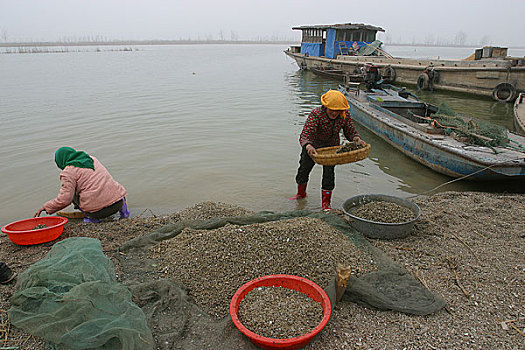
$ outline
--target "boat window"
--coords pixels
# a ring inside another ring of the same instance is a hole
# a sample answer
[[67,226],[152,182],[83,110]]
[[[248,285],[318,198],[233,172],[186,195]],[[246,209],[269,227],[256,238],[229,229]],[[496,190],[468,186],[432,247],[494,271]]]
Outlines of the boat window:
[[375,39],[375,32],[373,31],[366,31],[366,38],[365,36],[364,41],[371,42],[373,42]]
[[336,41],[351,41],[352,39],[352,31],[348,31],[338,30],[336,36]]
[[309,43],[320,43],[323,41],[323,37],[324,31],[321,29],[306,29],[302,31],[302,42]]
[[303,37],[303,42],[309,42],[309,30],[304,30],[303,33],[304,34]]

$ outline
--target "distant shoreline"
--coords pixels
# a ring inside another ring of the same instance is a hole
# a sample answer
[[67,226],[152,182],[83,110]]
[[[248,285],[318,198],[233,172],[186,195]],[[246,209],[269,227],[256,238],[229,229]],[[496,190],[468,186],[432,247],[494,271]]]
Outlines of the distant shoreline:
[[[290,45],[300,45],[299,41],[283,41],[261,40],[118,40],[120,41],[84,42],[81,41],[77,42],[8,42],[0,43],[0,47],[40,47],[61,46],[65,47],[72,46],[124,46],[135,45],[139,46],[154,45],[201,45],[205,44],[220,45],[251,45],[255,44]],[[447,45],[407,43],[382,43],[387,46],[403,46],[426,47],[444,47],[467,48],[480,48],[484,46],[494,46],[492,45]],[[502,46],[514,49],[524,49],[525,46]]]
[[144,45],[142,46],[151,45],[188,45],[211,44],[256,44],[282,44],[291,45],[298,44],[294,41],[244,41],[236,40],[238,41],[218,40],[142,40],[123,40],[121,41],[85,42],[18,42],[0,43],[0,47],[37,47],[60,46],[115,46]]

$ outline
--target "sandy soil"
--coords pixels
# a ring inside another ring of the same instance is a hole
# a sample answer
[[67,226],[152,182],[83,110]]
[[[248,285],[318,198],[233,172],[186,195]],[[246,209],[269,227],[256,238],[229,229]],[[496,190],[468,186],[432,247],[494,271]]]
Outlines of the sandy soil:
[[[369,240],[377,247],[399,262],[426,286],[447,300],[447,306],[433,315],[417,316],[374,310],[343,301],[336,305],[331,321],[307,348],[312,349],[523,349],[525,336],[525,195],[447,192],[428,197],[421,197],[414,200],[421,207],[423,214],[412,235],[402,240],[387,241]],[[116,248],[124,242],[138,235],[148,233],[167,223],[181,218],[202,219],[239,214],[250,214],[250,210],[224,205],[198,205],[170,216],[135,217],[131,219],[101,223],[96,225],[70,222],[59,239],[77,236],[88,236],[100,239],[105,253],[113,259],[119,279],[124,278],[115,258]],[[9,299],[15,290],[15,284],[0,285],[0,347],[17,347],[21,349],[45,349],[45,342],[11,325],[6,312],[10,308]],[[3,234],[0,238],[0,259],[18,273],[45,256],[55,242],[32,246],[16,246]]]

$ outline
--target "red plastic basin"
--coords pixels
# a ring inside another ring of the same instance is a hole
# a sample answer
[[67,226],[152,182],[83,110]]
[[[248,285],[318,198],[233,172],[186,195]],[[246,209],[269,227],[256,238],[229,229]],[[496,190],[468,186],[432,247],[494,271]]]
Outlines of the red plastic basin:
[[[307,345],[327,324],[331,315],[331,305],[329,297],[321,287],[309,280],[298,276],[290,275],[269,275],[260,277],[246,283],[238,289],[232,298],[230,304],[230,315],[234,325],[256,345],[261,348],[266,349],[299,349]],[[262,286],[267,287],[283,287],[301,292],[305,294],[315,301],[321,303],[323,310],[323,318],[319,325],[309,332],[301,336],[283,339],[271,338],[261,336],[247,329],[240,321],[238,317],[238,312],[240,303],[248,293],[255,288]]]
[[[49,216],[47,217],[39,217],[21,220],[8,224],[1,228],[1,231],[6,234],[13,243],[20,245],[30,245],[44,243],[57,239],[62,233],[65,225],[68,221],[67,218],[55,216]],[[37,229],[33,229],[38,225],[45,225],[48,227]]]

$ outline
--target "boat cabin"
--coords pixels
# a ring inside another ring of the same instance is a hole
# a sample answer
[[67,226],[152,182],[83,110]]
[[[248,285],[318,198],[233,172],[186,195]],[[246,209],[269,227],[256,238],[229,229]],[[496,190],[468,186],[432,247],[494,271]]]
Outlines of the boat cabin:
[[376,35],[378,31],[385,32],[382,28],[369,25],[353,23],[344,23],[342,24],[302,26],[291,28],[294,30],[302,30],[302,36],[300,53],[311,56],[331,58],[335,58],[339,55],[355,55],[363,46],[367,46],[376,40]]

